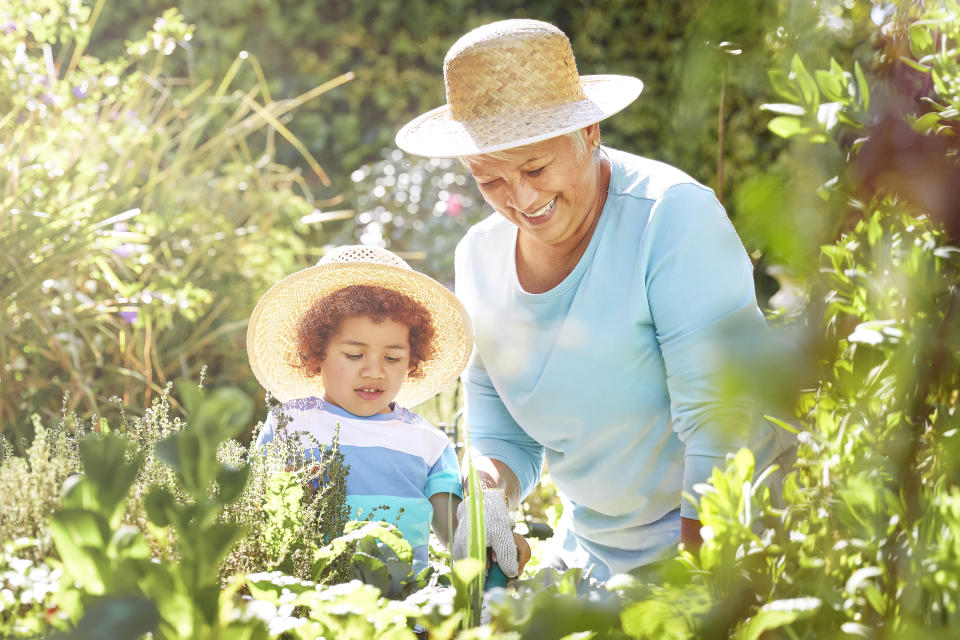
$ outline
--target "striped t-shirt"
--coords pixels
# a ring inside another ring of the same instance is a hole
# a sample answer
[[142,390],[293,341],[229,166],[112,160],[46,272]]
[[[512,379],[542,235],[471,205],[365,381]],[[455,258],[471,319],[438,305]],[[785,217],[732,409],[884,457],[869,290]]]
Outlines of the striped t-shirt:
[[[319,460],[320,452],[311,444],[330,445],[339,422],[339,446],[349,470],[347,478],[347,502],[353,519],[366,520],[373,511],[373,519],[396,524],[405,538],[414,548],[415,565],[420,568],[426,565],[430,528],[433,512],[429,497],[438,493],[450,493],[462,497],[458,460],[447,436],[420,416],[394,404],[391,413],[360,417],[320,398],[311,397],[285,402],[279,410],[291,419],[286,428],[289,434],[300,434],[308,456]],[[277,412],[271,411],[257,439],[257,447],[272,442],[277,424]]]

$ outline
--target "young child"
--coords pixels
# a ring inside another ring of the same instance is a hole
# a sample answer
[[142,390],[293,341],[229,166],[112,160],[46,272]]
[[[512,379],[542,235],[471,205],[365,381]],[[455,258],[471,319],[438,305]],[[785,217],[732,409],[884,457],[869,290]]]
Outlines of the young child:
[[[412,270],[403,260],[385,249],[368,246],[347,246],[328,252],[315,266],[285,277],[262,296],[251,317],[246,338],[250,365],[260,384],[282,402],[281,412],[290,418],[288,433],[301,435],[302,441],[330,444],[339,423],[339,445],[348,469],[347,500],[353,519],[373,518],[396,524],[414,548],[415,568],[426,566],[430,524],[443,543],[448,544],[456,527],[456,509],[463,496],[457,458],[446,435],[403,405],[415,405],[432,396],[455,380],[465,366],[472,347],[468,316],[455,296],[434,279]],[[278,416],[272,411],[257,439],[258,446],[273,441]]]

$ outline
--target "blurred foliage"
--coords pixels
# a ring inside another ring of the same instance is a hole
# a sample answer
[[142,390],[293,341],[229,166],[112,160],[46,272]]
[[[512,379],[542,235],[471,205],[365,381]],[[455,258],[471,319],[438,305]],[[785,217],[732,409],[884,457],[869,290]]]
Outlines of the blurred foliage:
[[[316,259],[308,247],[324,241],[324,230],[300,221],[319,206],[300,171],[278,164],[274,155],[283,141],[300,145],[277,119],[346,78],[342,77],[291,100],[273,100],[261,81],[238,90],[236,72],[256,63],[252,58],[241,59],[220,78],[185,83],[169,74],[170,58],[194,33],[174,9],[165,13],[141,41],[129,42],[122,56],[101,61],[85,54],[90,35],[91,10],[78,2],[16,0],[0,9],[0,151],[6,159],[0,169],[0,288],[4,302],[0,339],[0,424],[5,432],[24,433],[33,411],[52,416],[65,391],[69,392],[68,410],[82,408],[85,414],[116,414],[105,398],[116,393],[126,407],[145,407],[173,375],[198,376],[201,365],[209,364],[211,381],[229,381],[255,391],[247,367],[242,331],[257,297],[280,277]],[[304,157],[319,180],[325,175],[308,152]]]
[[342,225],[333,235],[334,242],[341,244],[368,244],[385,245],[408,261],[416,269],[428,274],[452,288],[454,253],[456,245],[466,228],[490,215],[471,175],[459,161],[454,159],[428,159],[409,156],[397,149],[383,152],[383,159],[363,166],[351,174],[352,184],[342,193],[346,202],[354,202],[358,209],[352,224]]
[[[789,335],[765,381],[778,389],[778,420],[799,430],[798,464],[788,476],[782,501],[775,500],[745,449],[697,489],[705,543],[675,559],[599,584],[581,570],[539,572],[485,598],[489,622],[459,632],[457,638],[686,638],[953,637],[960,622],[960,356],[960,61],[960,3],[777,0],[769,3],[639,3],[648,13],[630,21],[635,5],[609,3],[573,8],[507,7],[513,12],[551,19],[573,35],[582,70],[631,72],[648,80],[646,99],[611,121],[606,141],[636,152],[639,141],[702,178],[715,167],[717,140],[719,96],[724,95],[728,202],[748,247],[761,251],[781,286],[772,325]],[[276,549],[292,549],[297,523],[294,481],[283,475],[246,482],[239,443],[210,456],[216,442],[241,430],[233,415],[250,401],[238,392],[204,415],[189,400],[202,443],[158,400],[143,417],[119,423],[132,442],[97,434],[77,439],[87,429],[62,408],[60,428],[38,432],[22,458],[0,446],[3,535],[38,537],[6,546],[0,559],[3,633],[30,635],[64,626],[66,614],[86,604],[87,621],[119,612],[134,622],[202,610],[201,632],[228,629],[238,637],[411,638],[417,621],[436,639],[448,639],[471,618],[451,589],[422,588],[399,602],[387,600],[380,588],[355,581],[327,588],[280,570],[227,579],[212,560],[257,515],[254,505],[272,502],[270,547],[253,559],[269,567]],[[41,46],[67,19],[43,23],[23,17],[0,29],[5,74],[16,60],[47,80],[0,94],[16,108],[0,122],[0,131],[29,141],[3,166],[5,197],[38,198],[61,187],[69,191],[51,206],[0,208],[0,222],[36,241],[27,249],[2,237],[8,318],[1,344],[43,345],[4,361],[8,374],[53,378],[40,364],[58,348],[32,319],[40,310],[49,325],[57,315],[42,303],[44,280],[73,273],[110,288],[99,259],[123,282],[153,283],[113,251],[125,242],[143,244],[154,261],[167,254],[152,239],[167,233],[166,217],[144,227],[157,201],[178,212],[174,192],[210,189],[177,173],[164,196],[130,201],[144,183],[118,169],[131,159],[148,180],[159,149],[148,145],[106,159],[108,215],[70,217],[80,194],[98,194],[96,180],[37,178],[60,165],[42,133],[75,159],[62,170],[80,171],[88,153],[98,163],[111,137],[56,138],[59,121],[30,124],[65,104],[86,104],[47,70],[70,68],[71,50]],[[272,231],[286,242],[327,242],[297,226],[302,218],[334,221],[333,205],[370,215],[335,232],[378,235],[413,254],[416,238],[455,232],[449,212],[451,194],[463,198],[461,215],[474,216],[456,167],[377,154],[378,144],[356,156],[369,164],[352,173],[356,202],[312,204],[302,175],[293,216]],[[397,54],[381,54],[390,64],[417,51],[408,33],[448,33],[423,54],[437,83],[442,53],[464,25],[433,31],[421,5],[328,4],[320,9],[252,1],[223,6],[223,20],[269,36],[269,16],[300,19],[287,34],[300,65],[323,60],[311,29],[326,29],[327,39],[357,37],[353,50],[339,39],[340,59],[364,60],[359,49],[396,38]],[[361,574],[385,588],[407,549],[358,536],[362,543]],[[222,254],[223,274],[232,294],[251,293],[249,263],[274,279],[286,271],[250,256]],[[56,569],[40,521],[59,508],[57,544],[73,577],[51,592]],[[130,576],[176,576],[191,566],[196,585],[154,592],[130,587]],[[223,534],[202,542],[218,547],[207,559],[178,546],[205,526]],[[490,16],[453,4],[440,19],[478,24]],[[410,113],[362,121],[364,130],[392,132]],[[664,107],[660,129],[628,126],[639,113]],[[62,479],[80,469],[80,456],[95,470],[71,481],[64,503],[54,490]],[[91,72],[86,96],[113,76],[125,88],[126,73]],[[224,249],[282,255],[265,235],[255,249],[227,242]],[[200,195],[182,201],[202,212],[190,224],[215,225]],[[226,179],[212,160],[199,168],[207,185]],[[150,524],[160,512],[180,519],[180,533]],[[203,484],[221,473],[229,495],[201,491]],[[127,342],[149,335],[146,323],[127,326]],[[169,604],[195,587],[207,590],[181,607]],[[150,38],[162,51],[184,42],[184,30],[177,39]],[[451,421],[447,395],[428,408]],[[621,68],[611,52],[648,57]],[[686,99],[650,100],[665,86]],[[102,318],[90,311],[82,330],[94,333]],[[418,212],[401,213],[420,184]],[[237,489],[241,477],[261,502],[249,501]],[[302,260],[309,253],[297,243],[289,260]],[[210,584],[227,582],[214,605]],[[97,114],[120,100],[99,98]],[[111,294],[107,318],[123,305]],[[377,108],[407,108],[391,97]],[[140,298],[137,323],[151,308]],[[106,433],[106,421],[94,420],[89,428]],[[424,257],[433,274],[447,267]],[[257,189],[256,198],[289,191]],[[306,26],[316,12],[329,22]],[[110,218],[137,207],[128,221]],[[184,518],[193,506],[204,518]],[[206,65],[198,54],[184,64]],[[89,389],[99,400],[106,386]]]
[[[735,197],[745,183],[763,179],[784,145],[767,134],[755,108],[767,98],[766,68],[793,54],[834,55],[845,62],[872,56],[869,2],[838,0],[815,3],[786,0],[693,0],[686,2],[603,0],[591,3],[562,3],[555,0],[498,0],[480,5],[459,0],[369,0],[314,3],[255,0],[235,0],[216,4],[187,0],[180,8],[202,37],[184,44],[188,55],[179,69],[183,76],[213,77],[227,69],[242,49],[259,59],[273,94],[294,94],[349,70],[357,79],[327,95],[324,100],[298,109],[286,124],[320,160],[346,169],[332,178],[336,193],[344,193],[343,209],[360,213],[358,225],[344,224],[337,239],[361,237],[424,259],[413,264],[444,281],[453,280],[448,249],[486,208],[469,179],[455,191],[465,204],[457,221],[443,217],[444,193],[420,193],[420,211],[411,212],[413,192],[404,200],[400,176],[415,176],[427,166],[421,160],[394,156],[394,134],[406,121],[445,102],[441,63],[449,46],[469,29],[496,19],[533,18],[552,22],[570,36],[580,72],[587,74],[618,73],[639,76],[646,84],[641,99],[601,125],[605,144],[672,163],[707,184]],[[167,4],[159,0],[133,4],[108,1],[95,30],[94,50],[118,54],[125,39],[142,32]],[[761,268],[757,273],[762,301],[776,290],[776,285]],[[748,197],[724,198],[735,221]],[[255,68],[245,68],[240,76],[256,81]],[[300,161],[288,150],[282,161],[292,165]],[[468,176],[461,167],[448,169],[456,176]]]
[[[951,1],[928,5],[878,3],[858,27],[875,29],[876,56],[867,64],[815,55],[787,57],[768,73],[778,101],[764,105],[770,130],[791,143],[758,195],[777,200],[779,216],[752,219],[750,224],[771,250],[783,249],[783,273],[794,282],[795,305],[782,309],[774,325],[792,328],[798,344],[777,354],[781,373],[799,393],[792,422],[801,430],[797,465],[787,478],[782,502],[774,499],[746,449],[698,489],[704,544],[650,573],[610,580],[604,592],[576,587],[580,602],[595,600],[594,614],[603,614],[614,599],[620,623],[590,637],[683,638],[953,637],[958,623],[960,511],[958,504],[960,402],[960,200],[954,197],[959,170],[957,141],[960,3]],[[541,620],[549,637],[589,628],[560,622],[572,604],[537,600],[542,585],[505,602],[492,621],[496,629],[527,631],[532,621]]]

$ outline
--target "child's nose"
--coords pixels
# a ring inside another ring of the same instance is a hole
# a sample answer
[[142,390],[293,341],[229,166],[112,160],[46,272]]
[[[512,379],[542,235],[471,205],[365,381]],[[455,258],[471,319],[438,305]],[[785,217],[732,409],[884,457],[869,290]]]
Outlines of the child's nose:
[[385,370],[382,362],[378,359],[375,359],[368,361],[362,373],[367,377],[374,378],[380,378],[385,376]]

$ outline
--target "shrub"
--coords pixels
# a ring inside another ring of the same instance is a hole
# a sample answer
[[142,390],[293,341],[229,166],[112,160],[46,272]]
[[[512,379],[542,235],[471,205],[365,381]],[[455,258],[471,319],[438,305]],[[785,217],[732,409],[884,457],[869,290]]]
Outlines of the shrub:
[[[127,407],[146,407],[173,376],[198,377],[201,363],[209,363],[211,381],[228,380],[251,388],[241,332],[258,295],[276,280],[311,260],[305,243],[323,238],[322,232],[299,221],[317,205],[300,172],[276,163],[277,133],[299,146],[279,120],[293,109],[346,77],[290,100],[273,100],[263,82],[239,90],[233,81],[237,70],[256,61],[239,57],[222,78],[186,82],[170,75],[170,58],[194,33],[175,10],[165,12],[145,38],[129,43],[123,56],[102,61],[85,54],[92,27],[89,8],[75,2],[14,0],[0,12],[4,25],[0,32],[0,150],[6,159],[0,169],[0,245],[4,326],[0,343],[0,424],[20,435],[34,411],[49,418],[66,390],[70,392],[68,410],[116,417],[117,409],[102,400],[114,392]],[[326,176],[307,153],[307,162],[323,180]]]

